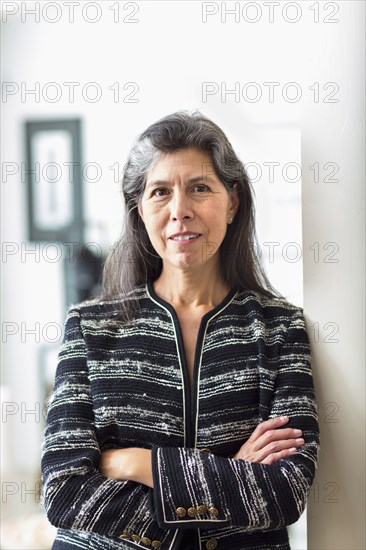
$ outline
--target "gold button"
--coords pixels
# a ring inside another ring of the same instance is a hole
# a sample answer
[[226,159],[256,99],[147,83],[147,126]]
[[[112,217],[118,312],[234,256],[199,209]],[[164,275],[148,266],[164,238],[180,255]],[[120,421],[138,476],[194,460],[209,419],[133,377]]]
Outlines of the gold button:
[[205,505],[199,505],[197,508],[197,514],[206,514],[208,510],[207,506]]
[[213,517],[217,517],[218,515],[218,510],[214,507],[210,507],[208,510],[209,514]]
[[187,512],[188,512],[189,517],[195,517],[197,514],[197,508],[193,507],[190,507]]
[[208,448],[203,448],[199,450],[207,452],[211,453],[211,450]]
[[145,545],[149,546],[151,545],[151,541],[147,536],[146,538],[145,536],[141,538],[141,542]]
[[129,538],[128,534],[124,533],[123,533],[118,537],[122,539],[127,539]]
[[182,518],[183,517],[186,515],[186,509],[182,507],[178,507],[176,510],[177,515]]
[[206,544],[206,549],[209,550],[215,550],[217,548],[218,544],[217,539],[213,538],[212,538],[208,540]]
[[131,537],[133,541],[138,542],[141,540],[140,536],[136,534],[133,534]]
[[155,549],[157,549],[161,547],[161,542],[157,540],[153,540],[155,541],[152,541],[152,547]]

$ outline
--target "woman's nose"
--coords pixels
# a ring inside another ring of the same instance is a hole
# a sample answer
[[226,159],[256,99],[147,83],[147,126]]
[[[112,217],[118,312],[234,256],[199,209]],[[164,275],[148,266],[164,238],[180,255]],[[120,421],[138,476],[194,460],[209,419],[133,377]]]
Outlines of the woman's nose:
[[174,220],[178,220],[186,218],[192,218],[193,214],[192,203],[185,190],[175,191],[172,199],[170,203],[171,213],[171,218]]

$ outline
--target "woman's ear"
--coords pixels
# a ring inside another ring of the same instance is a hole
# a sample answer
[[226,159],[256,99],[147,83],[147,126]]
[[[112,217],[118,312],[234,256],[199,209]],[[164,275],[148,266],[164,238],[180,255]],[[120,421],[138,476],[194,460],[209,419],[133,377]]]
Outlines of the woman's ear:
[[238,190],[238,182],[234,183],[234,184],[230,193],[230,200],[229,211],[232,217],[233,219],[239,207],[240,203],[239,195]]
[[141,202],[138,202],[138,211],[141,218],[144,223],[144,220],[143,215]]

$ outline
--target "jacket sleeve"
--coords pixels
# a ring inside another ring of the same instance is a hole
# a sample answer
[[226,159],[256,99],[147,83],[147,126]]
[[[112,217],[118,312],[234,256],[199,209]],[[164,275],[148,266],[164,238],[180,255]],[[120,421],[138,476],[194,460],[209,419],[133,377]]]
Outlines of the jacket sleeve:
[[42,448],[41,466],[42,470],[42,499],[49,521],[56,527],[94,532],[100,535],[119,537],[128,522],[131,531],[138,511],[140,523],[145,510],[149,510],[148,487],[129,481],[120,481],[105,477],[98,470],[100,452],[94,425],[93,405],[86,362],[87,350],[81,329],[79,311],[73,305],[69,310],[65,323],[63,342],[60,349],[54,387],[49,404],[45,433]]
[[295,522],[303,512],[315,473],[319,442],[318,420],[312,379],[309,341],[301,308],[296,308],[290,319],[278,359],[276,379],[269,418],[287,414],[291,420],[286,426],[302,429],[305,444],[293,455],[270,465],[222,457],[198,449],[154,447],[152,458],[154,486],[154,503],[159,526],[163,528],[209,528],[231,526],[241,527],[249,531],[278,529]]

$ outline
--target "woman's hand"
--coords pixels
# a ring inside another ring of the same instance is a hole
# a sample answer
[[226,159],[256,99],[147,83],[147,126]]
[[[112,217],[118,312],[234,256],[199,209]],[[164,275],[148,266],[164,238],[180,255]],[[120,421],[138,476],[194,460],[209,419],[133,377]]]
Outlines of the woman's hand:
[[110,449],[102,452],[99,464],[99,470],[105,477],[109,477],[118,480],[129,480],[144,484],[153,488],[151,457],[151,450],[140,448],[124,448],[120,449]]
[[266,464],[272,464],[293,454],[304,444],[304,439],[301,439],[302,431],[290,428],[282,428],[290,419],[286,417],[277,417],[260,423],[255,429],[250,437],[241,447],[238,452],[234,455],[233,459],[243,459],[248,461]]

